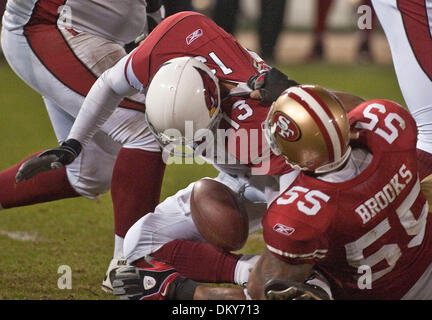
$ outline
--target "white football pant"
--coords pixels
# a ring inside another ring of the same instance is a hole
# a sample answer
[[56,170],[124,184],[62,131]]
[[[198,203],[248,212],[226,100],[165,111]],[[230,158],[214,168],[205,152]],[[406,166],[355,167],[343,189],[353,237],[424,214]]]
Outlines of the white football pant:
[[[421,67],[422,59],[432,59],[430,50],[426,56],[422,56],[419,52],[414,52],[413,48],[411,44],[422,46],[432,46],[432,0],[425,0],[424,3],[425,8],[420,10],[424,12],[424,18],[421,22],[428,26],[425,37],[413,37],[409,38],[406,28],[418,28],[419,25],[411,24],[409,26],[404,22],[404,18],[399,10],[397,0],[372,0],[375,11],[384,30],[390,46],[393,62],[399,85],[408,108],[417,123],[418,129],[418,142],[417,147],[432,154],[432,83],[431,79],[432,75]],[[416,19],[421,19],[420,14]]]
[[[72,186],[81,195],[90,198],[94,198],[109,190],[112,173],[116,157],[121,147],[130,148],[135,148],[153,152],[159,152],[160,148],[147,126],[143,112],[122,108],[118,108],[89,144],[84,147],[81,154],[71,165],[67,166],[67,175]],[[42,95],[57,138],[59,142],[65,140],[80,109],[85,97],[75,92],[65,85],[44,66],[31,49],[25,36],[7,31],[3,27],[2,32],[2,49],[9,64],[19,77],[35,90]],[[127,54],[122,46],[111,41],[83,32],[75,36],[61,28],[62,35],[75,55],[92,72],[98,76]],[[134,96],[132,100],[144,102],[144,95],[139,94]]]

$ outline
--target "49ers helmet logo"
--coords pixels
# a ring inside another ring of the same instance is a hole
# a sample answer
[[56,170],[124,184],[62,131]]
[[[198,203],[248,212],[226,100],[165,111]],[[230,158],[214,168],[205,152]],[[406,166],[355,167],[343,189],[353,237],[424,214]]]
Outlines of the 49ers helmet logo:
[[195,67],[193,67],[197,70],[201,77],[203,81],[204,88],[205,102],[210,114],[211,118],[215,112],[216,111],[219,104],[217,91],[218,89],[213,79],[203,70],[199,68]]
[[287,116],[285,114],[278,112],[276,112],[273,118],[273,122],[276,127],[276,133],[284,139],[288,141],[293,142],[299,140],[301,136],[301,132],[299,128],[295,122]]

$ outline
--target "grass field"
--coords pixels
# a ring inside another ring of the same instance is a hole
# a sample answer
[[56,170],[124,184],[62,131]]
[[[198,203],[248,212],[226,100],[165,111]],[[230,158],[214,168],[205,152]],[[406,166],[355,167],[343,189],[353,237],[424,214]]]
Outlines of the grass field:
[[[0,299],[113,299],[111,295],[106,294],[99,288],[113,251],[113,223],[112,206],[110,196],[106,194],[96,201],[80,198],[0,211]],[[54,135],[40,96],[21,81],[10,69],[7,64],[0,62],[0,170],[4,170],[30,154],[57,145]],[[330,88],[350,92],[368,98],[384,98],[391,99],[403,104],[392,66],[329,65],[316,63],[305,65],[279,66],[289,76],[303,83],[317,83]],[[162,199],[191,182],[203,176],[215,176],[215,171],[210,165],[170,165],[167,169],[163,184]],[[62,265],[69,265],[72,270],[72,290],[60,290],[56,284],[60,276],[57,269]],[[243,251],[248,253],[257,252],[263,247],[259,234],[251,237]]]

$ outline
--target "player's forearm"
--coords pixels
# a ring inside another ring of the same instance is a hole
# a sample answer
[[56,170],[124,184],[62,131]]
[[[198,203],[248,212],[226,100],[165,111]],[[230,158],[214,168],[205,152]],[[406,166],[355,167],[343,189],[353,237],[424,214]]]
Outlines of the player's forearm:
[[67,139],[74,139],[78,141],[83,145],[87,144],[112,114],[117,106],[122,101],[123,97],[114,92],[106,82],[106,73],[104,73],[95,83],[88,94],[76,119],[69,135]]
[[333,93],[337,96],[344,106],[347,112],[351,111],[353,109],[360,104],[365,101],[364,99],[359,97],[355,95],[344,92],[337,91],[333,91]]
[[124,97],[133,95],[139,91],[130,86],[124,75],[125,67],[130,55],[124,57],[113,67],[104,72],[97,80],[92,87],[85,100],[70,132],[68,139],[73,139],[77,140],[83,145],[92,139],[97,130],[99,130],[111,115]]

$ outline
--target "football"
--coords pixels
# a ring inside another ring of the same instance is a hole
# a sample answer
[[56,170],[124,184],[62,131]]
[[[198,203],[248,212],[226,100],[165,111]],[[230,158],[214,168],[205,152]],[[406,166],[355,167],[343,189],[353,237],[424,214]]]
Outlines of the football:
[[195,183],[190,200],[192,218],[198,230],[206,241],[227,251],[233,251],[238,250],[243,247],[246,242],[248,235],[249,223],[247,214],[245,209],[239,206],[234,193],[226,186],[216,181],[209,179],[202,179]]

